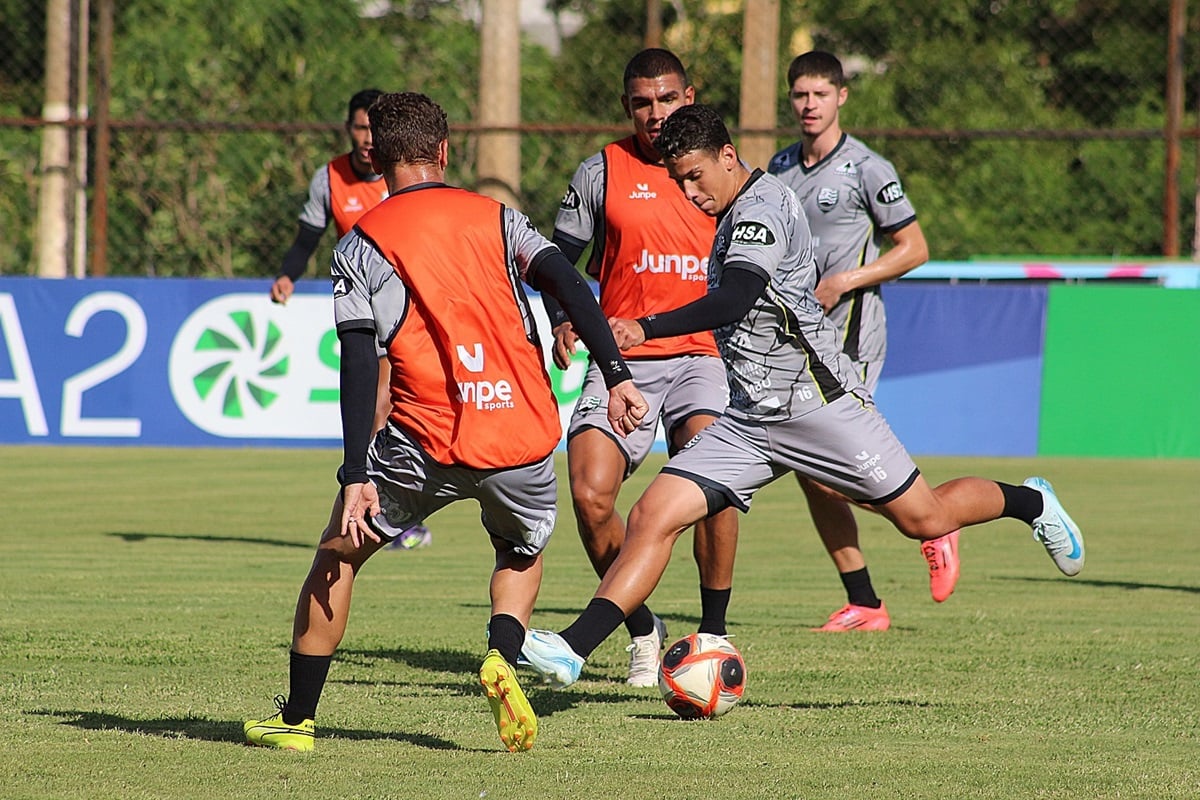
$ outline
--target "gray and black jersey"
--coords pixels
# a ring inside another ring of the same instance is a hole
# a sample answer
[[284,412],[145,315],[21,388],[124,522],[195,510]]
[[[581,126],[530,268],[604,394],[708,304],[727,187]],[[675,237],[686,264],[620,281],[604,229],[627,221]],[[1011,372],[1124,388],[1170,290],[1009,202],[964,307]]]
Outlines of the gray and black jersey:
[[[806,215],[812,232],[818,277],[855,269],[878,258],[884,237],[916,221],[916,212],[905,194],[896,171],[892,164],[854,137],[844,134],[830,154],[811,167],[804,167],[801,143],[797,142],[779,152],[771,159],[768,169],[795,192]],[[828,314],[843,337],[843,348],[855,362],[881,362],[886,354],[886,320],[879,286],[848,292]]]
[[[354,219],[388,197],[388,189],[382,175],[374,174],[364,176],[356,174],[356,185],[373,186],[372,190],[359,192],[364,199],[360,208],[349,207],[335,210],[330,175],[331,162],[316,169],[310,180],[307,198],[299,216],[299,222],[315,230],[324,231],[330,223],[335,222],[340,212],[344,218],[345,232],[339,224],[339,237],[349,230]],[[349,198],[353,202],[358,198]]]
[[797,417],[828,404],[861,385],[848,358],[842,351],[836,329],[824,313],[813,292],[817,279],[811,231],[793,191],[774,177],[756,170],[719,221],[709,264],[709,287],[719,286],[726,269],[751,269],[766,279],[768,285],[743,319],[713,331],[727,369],[730,391],[728,414],[769,423]]

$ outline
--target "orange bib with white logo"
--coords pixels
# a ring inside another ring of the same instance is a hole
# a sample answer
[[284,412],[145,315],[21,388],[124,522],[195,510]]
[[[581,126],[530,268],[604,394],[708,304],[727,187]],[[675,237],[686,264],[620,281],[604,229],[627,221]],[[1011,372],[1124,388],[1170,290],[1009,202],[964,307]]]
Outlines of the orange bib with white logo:
[[[715,231],[715,220],[696,208],[681,192],[663,166],[649,163],[638,154],[634,136],[607,145],[603,152],[606,170],[605,205],[606,234],[600,266],[601,306],[607,316],[633,319],[676,309],[707,294],[707,262]],[[689,354],[718,355],[712,334],[708,331],[689,335],[652,340],[623,353],[626,358],[662,357]]]
[[339,239],[346,234],[365,213],[373,208],[388,196],[386,183],[382,178],[372,181],[363,180],[353,169],[349,154],[345,154],[327,164],[330,193],[330,208]]
[[393,267],[408,291],[408,308],[386,352],[391,366],[391,421],[406,431],[439,463],[480,469],[509,468],[537,462],[551,453],[562,437],[558,411],[526,297],[508,257],[500,203],[472,192],[438,185],[395,194],[357,224]]

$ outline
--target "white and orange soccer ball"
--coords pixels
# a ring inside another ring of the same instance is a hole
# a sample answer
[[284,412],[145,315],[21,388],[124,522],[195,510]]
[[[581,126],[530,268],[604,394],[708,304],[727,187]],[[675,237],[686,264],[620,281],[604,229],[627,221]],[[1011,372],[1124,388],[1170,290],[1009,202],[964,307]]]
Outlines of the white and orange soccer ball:
[[740,652],[726,638],[706,633],[696,633],[683,637],[670,645],[663,657],[659,673],[659,688],[667,704],[676,714],[685,719],[711,719],[723,715],[741,700],[746,683],[746,667]]

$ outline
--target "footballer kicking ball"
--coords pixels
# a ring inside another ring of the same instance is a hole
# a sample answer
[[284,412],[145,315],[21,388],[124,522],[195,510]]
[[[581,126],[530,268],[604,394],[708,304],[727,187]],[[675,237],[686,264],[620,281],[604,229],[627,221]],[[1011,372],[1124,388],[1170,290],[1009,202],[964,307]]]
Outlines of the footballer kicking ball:
[[663,657],[659,672],[659,688],[668,706],[682,719],[711,719],[724,715],[742,699],[746,681],[746,667],[740,652],[726,638],[706,633],[694,633],[680,639],[670,645]]

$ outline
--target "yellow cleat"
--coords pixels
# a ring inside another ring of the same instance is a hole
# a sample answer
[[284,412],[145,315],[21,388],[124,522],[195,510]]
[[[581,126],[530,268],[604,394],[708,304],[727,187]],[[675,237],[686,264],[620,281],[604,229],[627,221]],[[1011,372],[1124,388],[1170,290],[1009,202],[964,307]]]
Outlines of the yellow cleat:
[[537,733],[537,718],[515,676],[513,669],[497,650],[492,649],[487,653],[479,672],[480,681],[487,694],[501,740],[510,752],[532,749]]
[[261,720],[247,720],[244,724],[244,732],[247,744],[296,751],[308,752],[314,750],[315,730],[314,719],[306,719],[296,725],[290,725],[283,721],[283,711],[287,701],[280,695],[275,698],[278,713]]

